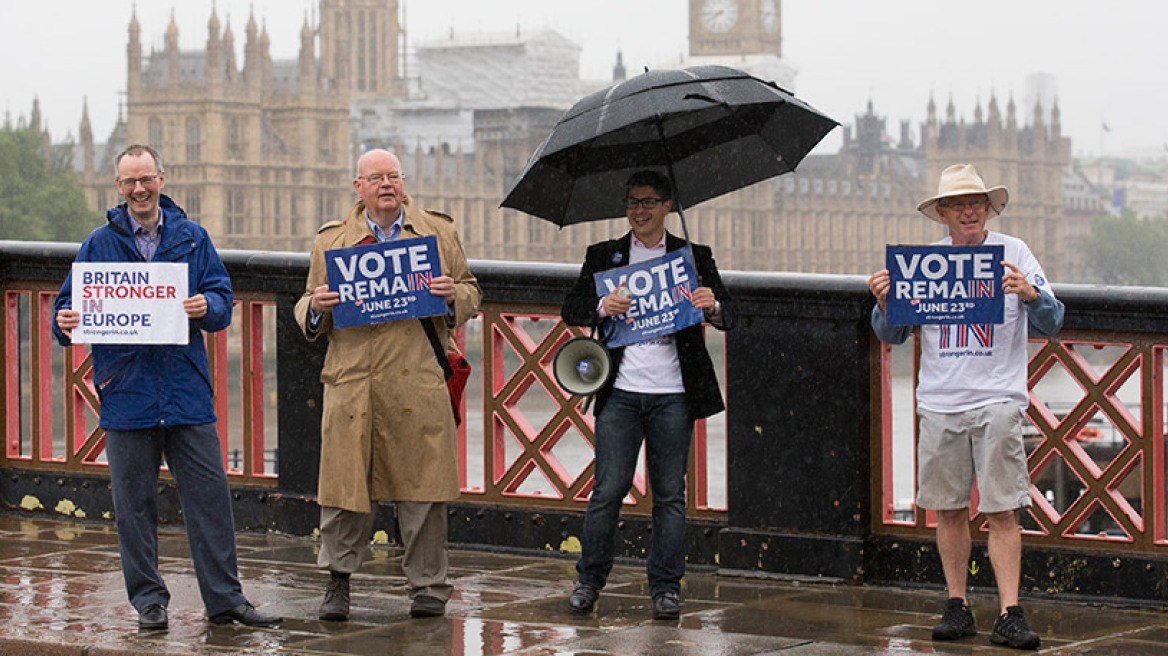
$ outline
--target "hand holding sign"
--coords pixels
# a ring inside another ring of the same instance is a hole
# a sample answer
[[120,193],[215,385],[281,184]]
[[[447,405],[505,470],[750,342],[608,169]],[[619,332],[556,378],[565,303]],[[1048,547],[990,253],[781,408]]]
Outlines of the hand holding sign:
[[632,293],[625,283],[621,283],[618,287],[611,292],[603,299],[602,304],[605,312],[607,316],[614,317],[628,311],[632,303]]
[[1017,294],[1025,302],[1031,302],[1038,298],[1038,292],[1036,288],[1030,284],[1026,277],[1018,267],[1011,263],[1002,260],[1001,264],[1010,270],[1003,277],[1003,292]]

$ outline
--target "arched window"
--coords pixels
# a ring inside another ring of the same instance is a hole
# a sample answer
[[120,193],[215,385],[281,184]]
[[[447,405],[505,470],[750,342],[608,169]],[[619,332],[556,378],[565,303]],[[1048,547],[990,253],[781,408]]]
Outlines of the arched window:
[[154,148],[160,150],[164,148],[163,139],[164,138],[162,121],[157,117],[151,117],[148,124],[148,144]]
[[199,162],[201,159],[201,128],[197,119],[193,117],[188,117],[186,121],[185,137],[186,137],[185,149],[186,159],[187,162]]

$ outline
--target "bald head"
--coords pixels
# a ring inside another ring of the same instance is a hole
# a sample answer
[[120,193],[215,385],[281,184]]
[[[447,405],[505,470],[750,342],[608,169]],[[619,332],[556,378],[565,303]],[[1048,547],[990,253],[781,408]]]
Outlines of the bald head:
[[399,159],[387,150],[375,149],[364,153],[357,161],[357,175],[353,182],[355,189],[365,205],[371,219],[386,230],[401,214],[401,207],[404,197],[404,180]]

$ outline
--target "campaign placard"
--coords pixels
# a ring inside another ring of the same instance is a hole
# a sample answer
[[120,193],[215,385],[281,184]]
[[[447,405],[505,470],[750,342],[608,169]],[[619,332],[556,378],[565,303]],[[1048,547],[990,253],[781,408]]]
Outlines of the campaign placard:
[[605,297],[623,283],[632,294],[632,304],[627,312],[612,318],[606,323],[614,328],[606,343],[611,348],[667,335],[703,321],[703,312],[692,305],[689,297],[698,286],[691,248],[687,246],[657,258],[636,264],[597,272],[594,277],[597,294]]
[[440,315],[446,312],[445,298],[430,293],[431,279],[442,275],[436,237],[432,236],[402,239],[326,251],[325,258],[329,289],[340,294],[339,303],[332,308],[334,326],[338,328],[366,325],[408,318],[416,318]]
[[72,266],[72,309],[80,312],[80,325],[71,332],[72,343],[105,344],[187,344],[189,340],[189,320],[182,303],[188,296],[188,272],[186,263],[149,263],[75,262]]
[[1001,288],[1003,273],[1004,246],[1000,245],[958,246],[889,246],[886,250],[886,266],[889,272],[890,286],[886,301],[886,319],[889,325],[954,324],[999,324],[1004,322],[1004,293]]

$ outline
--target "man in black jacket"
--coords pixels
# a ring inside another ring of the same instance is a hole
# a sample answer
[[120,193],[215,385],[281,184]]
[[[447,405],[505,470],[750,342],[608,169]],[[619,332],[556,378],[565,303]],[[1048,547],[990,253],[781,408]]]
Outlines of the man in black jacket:
[[[646,447],[646,466],[653,497],[652,538],[648,554],[647,571],[655,619],[677,619],[680,612],[680,581],[685,571],[685,477],[694,421],[724,411],[724,405],[700,324],[666,335],[609,350],[616,373],[596,395],[595,417],[595,479],[584,522],[581,556],[576,565],[578,577],[568,603],[571,611],[582,614],[591,612],[613,566],[616,527],[622,503],[630,491],[642,441]],[[590,245],[579,278],[563,303],[562,318],[569,325],[592,326],[627,312],[633,301],[621,288],[601,298],[595,290],[594,273],[650,260],[687,245],[685,241],[665,232],[665,216],[673,209],[672,186],[668,178],[652,170],[632,174],[626,185],[626,210],[632,231],[619,239]],[[702,285],[692,292],[691,302],[712,326],[725,331],[733,326],[736,314],[708,247],[694,244],[692,248],[695,266]]]

